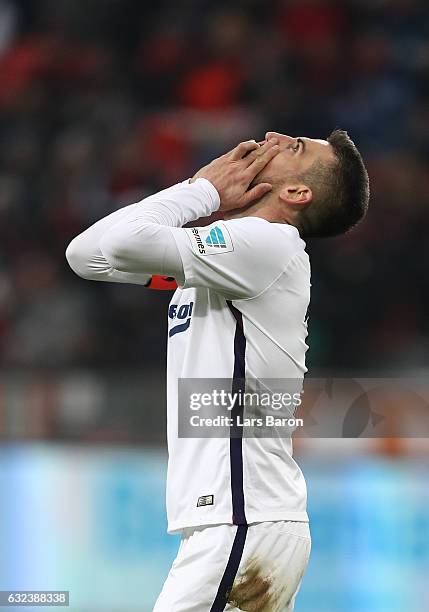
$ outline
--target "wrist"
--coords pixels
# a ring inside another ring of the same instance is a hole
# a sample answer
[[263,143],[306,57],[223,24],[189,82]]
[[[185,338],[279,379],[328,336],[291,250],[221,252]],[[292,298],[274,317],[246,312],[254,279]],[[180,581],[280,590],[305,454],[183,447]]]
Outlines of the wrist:
[[218,210],[221,204],[219,192],[215,186],[210,180],[203,177],[199,177],[194,180],[190,179],[190,183],[192,182],[200,187],[210,197],[211,203],[212,213]]

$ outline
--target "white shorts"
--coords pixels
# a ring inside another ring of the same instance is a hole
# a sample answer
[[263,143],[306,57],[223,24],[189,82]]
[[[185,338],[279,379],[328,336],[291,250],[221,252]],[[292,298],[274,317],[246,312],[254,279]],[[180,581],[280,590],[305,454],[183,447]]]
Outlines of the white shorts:
[[277,521],[257,523],[248,526],[218,525],[184,529],[177,557],[174,561],[163,588],[154,608],[154,612],[218,612],[222,611],[275,612],[291,612],[309,557],[311,545],[309,525],[304,522]]

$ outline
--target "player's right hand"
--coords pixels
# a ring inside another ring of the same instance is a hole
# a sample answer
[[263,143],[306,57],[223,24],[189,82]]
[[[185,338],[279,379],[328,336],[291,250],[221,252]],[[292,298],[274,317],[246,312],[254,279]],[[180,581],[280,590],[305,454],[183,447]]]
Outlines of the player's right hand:
[[274,157],[280,152],[277,138],[272,138],[260,145],[253,140],[241,143],[231,151],[214,160],[209,164],[198,171],[190,181],[194,181],[198,178],[205,178],[211,182],[219,193],[221,205],[220,210],[225,211],[249,206],[253,202],[269,192],[272,188],[271,183],[261,183],[249,189],[251,182]]

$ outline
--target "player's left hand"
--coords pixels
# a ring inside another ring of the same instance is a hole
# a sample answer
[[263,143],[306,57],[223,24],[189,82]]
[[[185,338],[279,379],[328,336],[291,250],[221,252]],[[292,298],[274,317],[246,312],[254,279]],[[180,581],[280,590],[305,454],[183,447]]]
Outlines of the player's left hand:
[[231,151],[214,160],[209,164],[198,171],[190,181],[194,181],[198,178],[205,178],[211,182],[219,193],[221,205],[219,210],[224,211],[246,207],[270,191],[273,186],[269,183],[261,183],[249,189],[251,182],[262,170],[280,151],[277,139],[272,138],[261,145],[253,140],[241,143]]

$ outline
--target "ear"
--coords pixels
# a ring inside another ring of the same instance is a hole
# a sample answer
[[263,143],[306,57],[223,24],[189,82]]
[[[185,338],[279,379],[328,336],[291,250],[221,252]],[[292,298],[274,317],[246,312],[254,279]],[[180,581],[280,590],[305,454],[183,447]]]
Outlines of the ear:
[[283,187],[279,194],[279,198],[285,203],[291,206],[306,206],[310,204],[313,198],[313,194],[311,188],[304,184],[290,184]]

